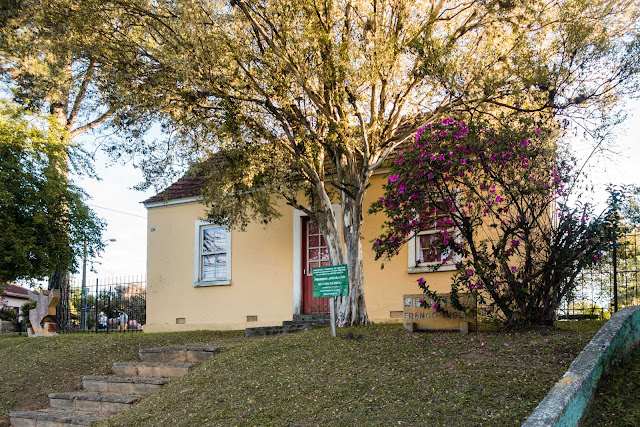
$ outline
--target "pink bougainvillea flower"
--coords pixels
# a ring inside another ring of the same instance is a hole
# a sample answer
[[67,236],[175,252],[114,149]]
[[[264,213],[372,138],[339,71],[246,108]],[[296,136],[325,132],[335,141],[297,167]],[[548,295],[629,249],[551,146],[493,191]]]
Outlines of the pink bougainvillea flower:
[[388,177],[388,182],[391,183],[396,182],[398,180],[399,176],[397,175],[393,175]]
[[436,302],[437,303],[434,303],[432,307],[434,309],[432,310],[437,310],[439,306],[440,305]]
[[483,344],[482,342],[481,347],[485,349],[487,348],[487,345],[484,343]]
[[503,200],[501,196],[497,196],[495,200],[498,203],[502,202]]
[[540,127],[537,127],[535,130],[536,133],[540,133],[542,131]]
[[[421,277],[417,280],[420,285],[424,284],[425,283],[425,279],[422,277]],[[422,303],[422,300],[421,301]]]
[[467,163],[467,161],[464,157],[462,160],[461,158],[461,164],[463,164],[463,165]]
[[467,271],[467,275],[469,276],[473,275],[473,271],[472,269],[468,269]]
[[517,266],[511,266],[511,271],[514,272],[517,270]]
[[507,343],[503,343],[503,345],[508,347],[510,345]]

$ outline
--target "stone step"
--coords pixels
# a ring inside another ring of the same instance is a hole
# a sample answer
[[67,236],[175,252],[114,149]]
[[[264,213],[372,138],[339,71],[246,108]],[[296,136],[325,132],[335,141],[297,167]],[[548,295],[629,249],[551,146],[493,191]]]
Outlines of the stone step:
[[288,321],[283,321],[283,326],[302,326],[307,325],[312,328],[323,327],[328,326],[330,325],[330,321],[328,318],[327,320],[301,321],[296,320]]
[[296,321],[308,321],[323,320],[330,321],[330,318],[328,313],[318,313],[314,314],[294,314],[293,316],[293,320]]
[[144,362],[152,362],[157,363],[162,362],[185,363],[195,363],[207,360],[222,350],[220,347],[210,347],[206,346],[202,347],[196,346],[181,346],[179,347],[164,347],[141,349],[139,352],[140,359]]
[[72,392],[68,393],[53,393],[49,394],[49,401],[52,408],[67,410],[74,410],[98,413],[107,413],[111,414],[121,412],[127,409],[134,403],[140,400],[141,396],[137,395],[123,395],[88,392]]
[[169,378],[151,378],[133,377],[129,378],[112,376],[83,376],[83,389],[88,392],[103,393],[112,393],[128,395],[147,395],[152,394],[160,390],[163,385],[167,384],[170,380]]
[[245,337],[251,337],[265,336],[280,335],[309,330],[310,326],[307,324],[302,325],[273,326],[249,328],[245,329]]
[[195,366],[195,363],[139,362],[115,362],[112,367],[112,371],[116,376],[127,377],[168,378],[174,378],[186,375],[193,366]]
[[83,426],[87,426],[108,418],[109,414],[90,414],[85,412],[79,411],[43,410],[44,411],[26,412],[14,412],[9,414],[11,426],[16,427],[54,427]]

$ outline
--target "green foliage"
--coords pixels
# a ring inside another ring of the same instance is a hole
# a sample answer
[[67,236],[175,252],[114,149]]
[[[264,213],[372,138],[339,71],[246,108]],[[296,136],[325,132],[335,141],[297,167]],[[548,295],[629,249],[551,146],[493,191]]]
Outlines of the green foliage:
[[[372,206],[372,212],[384,211],[388,218],[383,233],[373,246],[377,258],[394,256],[405,243],[423,230],[436,230],[435,238],[428,248],[434,255],[427,255],[420,265],[436,271],[448,262],[456,267],[451,286],[451,302],[456,309],[458,293],[473,293],[486,314],[496,313],[509,325],[552,324],[560,302],[574,287],[581,271],[595,264],[615,240],[617,215],[615,207],[622,194],[614,193],[615,201],[601,215],[594,215],[592,206],[580,198],[579,174],[546,132],[519,121],[503,129],[479,120],[468,124],[450,118],[418,130],[414,144],[400,154],[391,168],[384,196]],[[417,282],[429,298],[437,300],[426,275]],[[442,304],[436,302],[434,308],[441,311]]]
[[9,321],[15,323],[17,322],[17,316],[14,310],[5,308],[0,306],[0,320],[7,321]]
[[4,103],[0,107],[0,207],[0,281],[13,281],[17,279],[37,279],[51,275],[57,266],[74,269],[77,265],[76,260],[83,252],[86,240],[89,256],[94,256],[102,249],[101,234],[104,224],[84,202],[85,195],[82,190],[67,181],[67,158],[76,156],[74,150],[69,149],[65,130],[61,129],[54,118],[43,118],[36,116],[27,116],[24,110]]
[[31,327],[31,323],[29,317],[29,311],[36,308],[37,304],[37,302],[33,300],[30,300],[21,305],[20,310],[20,316],[23,320],[23,324],[25,328],[27,328]]

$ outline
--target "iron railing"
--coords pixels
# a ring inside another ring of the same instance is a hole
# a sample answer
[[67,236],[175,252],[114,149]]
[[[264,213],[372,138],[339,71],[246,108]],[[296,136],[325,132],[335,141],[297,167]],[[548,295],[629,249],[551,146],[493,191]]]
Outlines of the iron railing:
[[638,245],[640,238],[637,233],[624,235],[603,257],[599,263],[592,268],[583,272],[579,277],[575,289],[565,298],[558,311],[558,319],[609,318],[612,313],[627,306],[640,304],[640,249]]
[[69,296],[70,318],[70,332],[91,332],[102,333],[142,331],[143,326],[146,322],[146,278],[142,277],[123,277],[105,278],[88,280],[84,288],[80,280],[74,280],[70,283]]

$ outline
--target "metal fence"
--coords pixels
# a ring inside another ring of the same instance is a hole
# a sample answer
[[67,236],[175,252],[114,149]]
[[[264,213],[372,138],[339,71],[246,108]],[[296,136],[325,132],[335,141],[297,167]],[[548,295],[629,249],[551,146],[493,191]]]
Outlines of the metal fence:
[[81,280],[74,280],[70,283],[69,296],[70,318],[70,332],[84,332],[107,333],[119,332],[124,333],[142,331],[143,326],[146,322],[146,279],[143,275],[138,277],[96,278],[87,281],[83,288]]
[[558,319],[609,318],[612,313],[627,306],[640,304],[640,285],[639,281],[640,267],[640,249],[637,245],[640,241],[640,235],[634,233],[626,235],[613,245],[611,250],[604,254],[600,262],[589,270],[585,271],[579,276],[577,285],[573,292],[565,298],[558,312]]

